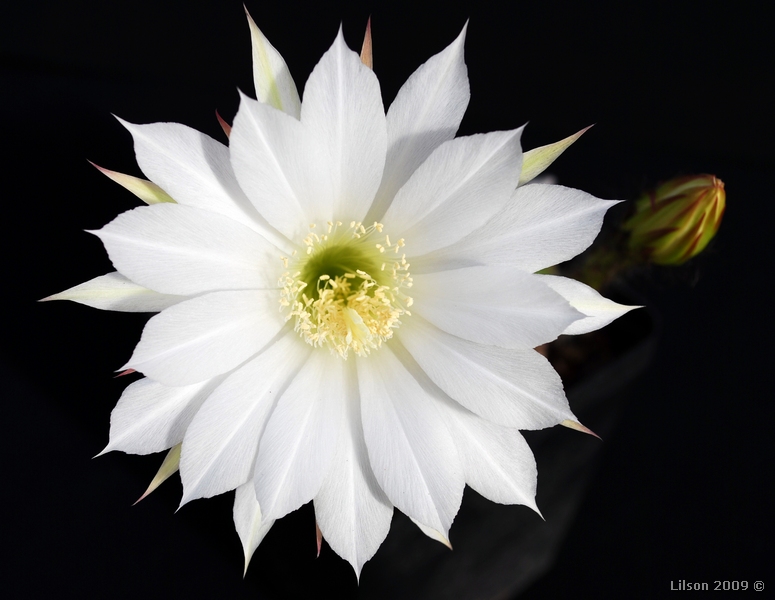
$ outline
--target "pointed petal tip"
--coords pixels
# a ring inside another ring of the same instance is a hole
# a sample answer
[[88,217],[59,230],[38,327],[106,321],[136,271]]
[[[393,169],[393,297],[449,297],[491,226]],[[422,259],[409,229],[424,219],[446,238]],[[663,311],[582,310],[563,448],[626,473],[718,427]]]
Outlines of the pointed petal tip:
[[243,581],[246,577],[246,575],[252,556],[248,556],[246,552],[244,558]]
[[413,523],[428,537],[441,543],[451,550],[453,549],[446,532],[439,531],[422,523],[411,517],[410,518]]
[[594,125],[590,125],[585,128],[557,142],[535,148],[525,152],[523,159],[522,172],[520,177],[519,186],[523,185],[531,181],[543,172],[561,155],[587,131]]
[[360,580],[360,576],[365,562],[363,563],[358,564],[357,562],[349,561],[348,559],[348,561],[353,569],[356,576],[356,581],[359,586]]
[[238,87],[237,90],[239,96],[240,102],[241,105],[244,100],[254,100],[253,98],[244,92]]
[[137,505],[137,504],[149,495],[153,490],[148,489],[131,505],[133,506]]
[[217,110],[215,112],[217,120],[222,129],[227,137],[230,137],[232,127],[223,119]]
[[464,24],[460,32],[457,37],[453,43],[454,44],[458,43],[462,46],[464,46],[467,34],[467,30],[471,19],[467,19]]
[[88,163],[101,172],[104,173],[108,170],[100,166],[88,159],[86,159]]
[[343,22],[340,21],[339,29],[338,30],[337,35],[334,41],[334,45],[338,45],[340,44],[346,49],[350,49],[346,42],[344,38],[343,31]]
[[643,309],[647,307],[644,305],[619,305],[619,306],[622,310],[621,314],[618,316],[622,316],[634,310],[639,309]]
[[447,47],[450,48],[454,46],[458,47],[461,54],[464,50],[465,42],[467,34],[467,30],[469,25],[470,19],[467,19],[462,28],[460,32],[453,42]]
[[130,357],[130,362],[125,363],[124,365],[114,371],[114,372],[118,374],[115,376],[120,376],[120,375],[125,373],[128,371],[137,372],[134,368],[130,366],[131,359]]
[[323,536],[321,530],[316,520],[315,526],[316,532],[316,559],[319,558],[321,551]]
[[156,474],[143,494],[132,506],[138,503],[153,492],[173,474],[179,470],[181,444],[178,444],[169,450]]
[[123,126],[128,130],[131,132],[131,128],[135,126],[135,124],[131,123],[112,113],[111,112],[111,116],[112,116]]
[[545,517],[543,515],[538,507],[536,502],[535,497],[533,497],[531,502],[524,502],[524,506],[531,509],[533,511],[544,521],[546,521]]
[[183,493],[179,505],[175,511],[176,515],[184,506],[196,498],[191,498],[191,495],[186,491],[185,484],[183,487]]
[[560,425],[595,437],[601,441],[603,441],[602,438],[591,430],[580,423],[570,420],[565,420],[560,423]]
[[360,55],[361,60],[364,65],[373,70],[373,53],[371,27],[371,15],[368,18]]
[[92,457],[92,459],[95,459],[106,454],[107,453],[113,450],[113,447],[112,449],[109,443],[104,449],[97,454]]

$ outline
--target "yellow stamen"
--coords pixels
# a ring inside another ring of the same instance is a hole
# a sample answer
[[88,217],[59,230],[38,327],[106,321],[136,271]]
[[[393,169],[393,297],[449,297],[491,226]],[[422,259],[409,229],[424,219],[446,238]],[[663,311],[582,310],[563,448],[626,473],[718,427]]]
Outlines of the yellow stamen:
[[296,318],[295,329],[306,342],[315,347],[326,346],[346,359],[350,350],[363,357],[392,337],[394,329],[401,325],[400,317],[410,314],[407,310],[413,300],[403,292],[412,284],[405,255],[393,262],[383,262],[380,258],[387,249],[397,254],[400,247],[404,247],[404,239],[392,244],[388,235],[384,235],[384,243],[369,243],[368,239],[373,233],[382,233],[383,225],[375,222],[369,229],[359,222],[351,221],[347,231],[340,231],[341,221],[327,221],[327,234],[320,236],[310,231],[302,242],[306,247],[306,255],[297,259],[281,258],[287,270],[278,282],[281,288],[280,303],[281,310],[289,309],[286,319]]

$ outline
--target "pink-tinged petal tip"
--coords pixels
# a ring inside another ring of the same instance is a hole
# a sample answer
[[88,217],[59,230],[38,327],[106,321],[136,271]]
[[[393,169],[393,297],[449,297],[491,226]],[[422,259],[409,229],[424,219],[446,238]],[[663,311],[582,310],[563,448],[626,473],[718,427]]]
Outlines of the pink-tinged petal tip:
[[322,542],[323,538],[322,532],[316,520],[315,526],[316,532],[316,559],[320,556],[322,546]]
[[602,441],[602,438],[591,430],[583,425],[577,422],[570,420],[566,420],[562,422],[561,421],[560,425],[592,436]]
[[373,70],[372,36],[371,31],[371,17],[368,18],[360,56],[362,63]]
[[[146,204],[169,203],[177,202],[159,186],[151,181],[114,171],[101,167],[90,161],[88,162],[106,176],[132,193]],[[130,125],[119,119],[125,126],[129,127]]]
[[227,137],[228,138],[231,133],[231,127],[221,116],[217,110],[215,112],[217,120],[218,120],[219,124]]

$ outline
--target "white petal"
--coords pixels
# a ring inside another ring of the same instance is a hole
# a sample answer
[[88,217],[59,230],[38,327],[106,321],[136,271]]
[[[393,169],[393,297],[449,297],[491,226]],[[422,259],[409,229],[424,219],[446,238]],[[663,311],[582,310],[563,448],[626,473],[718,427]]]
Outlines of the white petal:
[[533,349],[508,349],[477,344],[446,333],[431,325],[417,314],[413,314],[397,332],[397,336],[431,380],[449,396],[478,415],[500,425],[522,429],[539,429],[555,425],[565,420],[576,420],[568,405],[560,378],[547,360]]
[[449,417],[455,432],[455,439],[464,467],[466,483],[479,493],[490,500],[502,504],[522,504],[528,506],[540,514],[535,502],[537,482],[537,471],[535,459],[528,445],[518,430],[500,426],[485,420],[463,409],[456,410],[450,406]]
[[464,61],[464,44],[467,24],[456,40],[440,53],[431,58],[414,72],[400,89],[387,114],[387,153],[383,178],[374,203],[365,222],[370,222],[381,219],[396,194],[414,172],[440,144],[454,137],[465,112],[470,96],[466,65]]
[[344,432],[345,362],[337,355],[319,350],[311,353],[310,357],[281,396],[261,438],[254,477],[256,494],[265,518],[279,518],[308,502],[317,494],[331,464],[338,442],[338,437]]
[[286,387],[308,355],[311,348],[299,340],[297,334],[291,331],[226,378],[203,405],[186,432],[182,447],[181,474],[184,490],[182,504],[199,497],[210,497],[236,488],[252,477],[258,445],[267,422],[278,398],[278,391]]
[[298,119],[300,112],[300,99],[296,86],[285,61],[278,51],[273,47],[256,25],[245,8],[251,34],[254,85],[258,101],[272,106]]
[[43,299],[42,301],[59,300],[69,300],[99,309],[129,312],[158,312],[165,309],[186,299],[185,296],[161,294],[138,285],[116,272],[111,272]]
[[397,194],[382,221],[391,235],[405,238],[412,256],[421,255],[456,242],[486,222],[508,202],[518,181],[521,162],[520,130],[480,134],[451,140],[439,146],[415,172]]
[[436,252],[412,260],[412,273],[417,273],[476,264],[497,264],[515,266],[529,273],[569,260],[586,249],[599,233],[606,211],[618,202],[601,200],[582,191],[561,186],[536,183],[519,187],[504,208],[483,226],[455,244]]
[[594,289],[580,282],[565,277],[545,275],[540,275],[541,280],[566,299],[572,307],[584,314],[585,318],[575,321],[563,331],[564,334],[573,335],[588,333],[604,327],[616,319],[639,306],[629,306],[616,303],[602,296]]
[[532,348],[555,339],[573,322],[584,316],[569,305],[562,296],[551,289],[538,277],[513,268],[484,266],[465,268],[413,276],[412,296],[414,300],[411,312],[419,314],[443,331],[474,342],[506,348]]
[[553,163],[563,152],[588,130],[592,126],[589,126],[570,136],[555,143],[535,148],[525,152],[519,183],[519,185],[524,185],[534,179]]
[[102,240],[112,262],[119,272],[138,284],[162,293],[188,295],[219,289],[256,289],[277,288],[277,281],[282,271],[279,250],[254,231],[229,218],[199,209],[172,204],[158,204],[153,206],[139,207],[123,213],[99,231],[92,232]]
[[166,386],[150,379],[144,378],[129,385],[124,391],[117,405],[111,414],[110,441],[102,453],[115,450],[136,454],[148,454],[168,449],[182,441],[184,433],[202,404],[220,380],[216,379],[181,387]]
[[324,537],[333,550],[350,563],[358,576],[364,564],[373,556],[388,533],[393,513],[392,506],[378,484],[371,469],[362,430],[360,400],[357,379],[354,373],[348,373],[347,392],[342,401],[346,403],[346,423],[328,473],[314,501],[316,519]]
[[290,239],[295,240],[306,235],[308,224],[318,219],[331,220],[331,205],[318,202],[320,191],[323,200],[330,200],[330,174],[326,173],[327,162],[320,154],[310,140],[310,135],[299,121],[269,105],[258,102],[240,93],[240,106],[233,125],[230,137],[231,160],[238,181],[258,212],[274,227]]
[[198,131],[177,123],[155,123],[142,125],[132,124],[119,119],[133,136],[137,161],[144,174],[171,196],[177,203],[222,214],[264,234],[268,233],[267,226],[257,214],[238,184],[233,172],[229,158],[229,149],[221,143]]
[[327,220],[334,218],[346,221],[364,219],[380,184],[384,168],[387,143],[386,121],[379,84],[374,72],[363,64],[358,55],[347,47],[340,29],[332,47],[325,53],[311,74],[305,87],[300,119],[310,133],[321,159],[326,162],[324,168],[332,184],[318,194],[328,191],[332,194],[330,199],[319,198],[319,202],[332,206],[333,210]]
[[167,385],[185,385],[202,381],[231,370],[260,350],[277,334],[284,324],[277,307],[277,293],[273,291],[227,291],[207,294],[178,304],[151,318],[144,328],[142,336],[130,360],[123,368],[132,368]]
[[379,351],[357,360],[364,434],[370,460],[375,477],[389,499],[397,508],[409,516],[446,537],[462,498],[464,479],[456,448],[435,398],[422,386],[392,352],[392,346],[384,345]]
[[245,560],[244,568],[246,573],[251,558],[254,552],[274,523],[274,520],[264,520],[257,500],[256,501],[254,486],[251,480],[236,489],[233,513],[235,528],[242,542]]

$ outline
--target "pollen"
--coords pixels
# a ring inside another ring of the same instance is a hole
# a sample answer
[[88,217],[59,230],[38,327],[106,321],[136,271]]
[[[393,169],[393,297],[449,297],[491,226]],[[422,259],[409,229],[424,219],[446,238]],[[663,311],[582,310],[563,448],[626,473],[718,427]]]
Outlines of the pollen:
[[412,285],[409,266],[403,253],[404,239],[392,243],[388,235],[383,233],[383,224],[375,222],[369,227],[352,220],[346,228],[341,221],[330,221],[318,229],[313,223],[302,244],[303,251],[281,259],[286,270],[280,280],[280,310],[286,312],[286,320],[295,319],[295,331],[309,344],[315,347],[326,347],[346,360],[350,351],[359,356],[366,356],[392,337],[394,330],[401,325],[401,318],[411,315],[408,308],[413,302],[406,292]]

